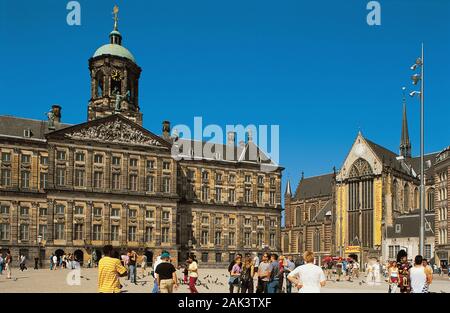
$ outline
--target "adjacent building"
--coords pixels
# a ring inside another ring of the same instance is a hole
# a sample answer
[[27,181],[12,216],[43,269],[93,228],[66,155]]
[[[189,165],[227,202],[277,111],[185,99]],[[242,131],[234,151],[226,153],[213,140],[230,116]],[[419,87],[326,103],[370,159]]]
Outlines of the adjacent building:
[[448,178],[450,174],[450,147],[447,147],[436,156],[436,162],[434,166],[434,179],[435,183],[434,187],[435,191],[435,228],[436,258],[439,263],[446,267],[449,265],[450,259],[450,222],[449,218],[450,200],[448,196],[450,189],[450,182]]

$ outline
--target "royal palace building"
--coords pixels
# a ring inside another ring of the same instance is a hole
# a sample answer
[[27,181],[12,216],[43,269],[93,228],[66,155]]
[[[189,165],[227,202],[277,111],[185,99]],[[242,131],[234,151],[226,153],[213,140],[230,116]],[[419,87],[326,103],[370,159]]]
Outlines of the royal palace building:
[[54,105],[48,115],[48,120],[44,121],[0,115],[0,248],[11,250],[14,257],[23,254],[30,259],[37,257],[46,262],[51,255],[74,254],[78,260],[86,262],[94,252],[101,256],[101,248],[106,244],[112,244],[120,253],[131,247],[141,254],[146,254],[150,261],[163,250],[168,250],[175,260],[184,259],[189,252],[194,253],[207,266],[224,266],[237,252],[281,251],[281,180],[282,168],[274,164],[254,143],[250,131],[245,142],[236,143],[236,133],[228,133],[228,143],[221,145],[180,138],[170,130],[170,122],[163,122],[162,133],[157,135],[142,127],[143,121],[139,100],[139,80],[142,71],[131,52],[122,45],[122,36],[118,29],[116,12],[114,29],[110,34],[110,43],[99,48],[89,60],[91,83],[86,123],[72,125],[61,122],[61,106]]
[[[292,196],[289,183],[285,193],[286,225],[282,234],[283,252],[289,254],[300,254],[306,249],[311,249],[318,254],[318,263],[321,256],[346,256],[354,254],[366,263],[369,258],[377,258],[385,261],[393,258],[394,252],[405,246],[403,239],[412,244],[415,249],[409,249],[410,254],[418,250],[419,224],[418,216],[420,181],[420,157],[412,157],[407,121],[405,100],[403,106],[402,133],[399,155],[367,139],[359,132],[339,170],[329,174],[301,179],[296,192]],[[447,228],[447,216],[443,214],[435,224],[433,218],[435,212],[435,180],[441,180],[442,189],[447,188],[446,174],[436,174],[435,166],[443,169],[438,173],[446,173],[449,165],[444,160],[445,151],[440,154],[435,153],[425,154],[425,203],[426,245],[428,257],[434,257],[435,236],[433,227],[441,229],[444,233]],[[439,196],[442,212],[446,211],[448,202]],[[447,238],[444,234],[441,239],[443,249],[448,249],[444,242]],[[448,256],[443,251],[442,256]]]

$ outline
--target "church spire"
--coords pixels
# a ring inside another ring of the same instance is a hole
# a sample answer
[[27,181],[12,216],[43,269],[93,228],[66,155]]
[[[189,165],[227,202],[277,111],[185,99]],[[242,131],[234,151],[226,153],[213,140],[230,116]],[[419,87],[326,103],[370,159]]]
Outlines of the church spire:
[[291,197],[292,195],[291,187],[290,183],[290,179],[289,181],[288,179],[285,192],[285,197]]
[[119,31],[118,30],[118,17],[119,9],[117,5],[115,5],[113,9],[113,13],[114,17],[113,16],[114,22],[114,26],[113,30],[110,34],[110,43],[113,44],[121,45],[122,41],[122,37]]
[[401,136],[400,151],[400,155],[407,158],[411,157],[411,145],[409,137],[407,118],[406,107],[405,87],[402,88],[403,92],[403,107],[402,128]]

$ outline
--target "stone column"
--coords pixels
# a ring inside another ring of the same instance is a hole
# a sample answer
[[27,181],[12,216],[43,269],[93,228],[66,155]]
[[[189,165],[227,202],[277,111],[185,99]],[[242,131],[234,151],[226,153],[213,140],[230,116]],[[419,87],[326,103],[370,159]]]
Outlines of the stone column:
[[90,148],[88,151],[85,163],[85,167],[86,179],[85,185],[88,190],[92,190],[93,184],[93,152]]
[[145,248],[145,215],[146,207],[144,204],[140,204],[142,205],[139,205],[138,218],[138,238],[137,238],[139,243],[142,248]]
[[66,185],[69,186],[74,186],[74,159],[75,149],[72,147],[70,147],[69,150],[68,158],[69,164],[67,174]]
[[[32,208],[30,214],[30,223],[31,221],[30,228],[30,243],[32,243],[37,244],[38,228],[37,226],[39,221],[39,203],[37,202],[32,202]],[[35,216],[35,218],[32,217]]]
[[73,244],[73,231],[74,225],[73,220],[74,204],[74,200],[73,202],[72,200],[67,202],[67,206],[66,219],[67,217],[66,226],[66,241],[68,246],[72,246]]
[[86,238],[86,244],[90,245],[91,244],[92,236],[92,219],[93,205],[94,205],[92,201],[88,201],[87,203],[86,210],[86,218],[85,222],[86,232],[85,230]]
[[112,155],[111,151],[107,151],[109,152],[105,155],[105,165],[104,178],[105,176],[104,184],[103,188],[108,192],[112,189],[111,182],[111,177],[112,173],[111,168]]
[[159,204],[156,208],[155,216],[156,220],[155,228],[155,244],[156,246],[160,246],[161,244],[161,224],[162,212],[162,208]]
[[12,201],[11,204],[11,218],[12,216],[10,229],[11,231],[11,244],[13,245],[17,244],[18,240],[18,222],[19,206],[19,202],[17,201]]
[[48,156],[49,160],[48,167],[48,187],[49,189],[53,189],[56,184],[55,181],[55,146],[53,145],[49,145],[48,148]]
[[104,204],[103,217],[104,235],[103,240],[105,244],[110,244],[111,242],[111,220],[110,216],[111,214],[111,210],[112,206],[110,202],[108,202]]
[[122,206],[121,214],[120,229],[120,245],[122,246],[126,246],[127,244],[128,238],[127,234],[128,228],[128,217],[129,211],[128,213],[129,206],[127,203],[123,203]]
[[47,211],[47,229],[48,227],[47,242],[49,244],[53,244],[54,230],[54,204],[55,204],[54,200],[50,200],[49,198],[48,202]]

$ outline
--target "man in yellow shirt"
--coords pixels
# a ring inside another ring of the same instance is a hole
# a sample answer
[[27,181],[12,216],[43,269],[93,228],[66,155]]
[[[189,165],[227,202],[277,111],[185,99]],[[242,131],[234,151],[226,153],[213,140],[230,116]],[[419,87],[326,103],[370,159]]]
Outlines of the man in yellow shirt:
[[121,287],[119,277],[127,276],[127,271],[125,267],[121,263],[119,259],[112,257],[113,253],[113,249],[112,245],[106,245],[103,249],[104,256],[99,262],[98,267],[99,271],[98,282],[98,293],[120,293]]

